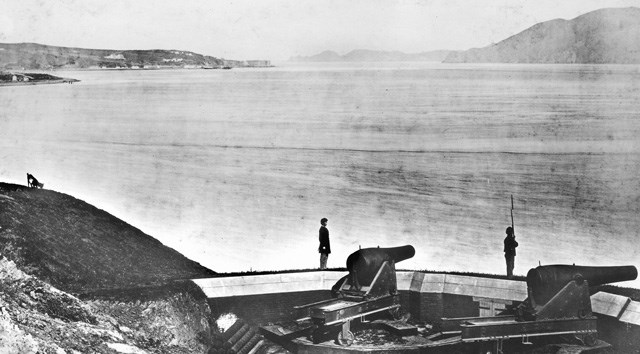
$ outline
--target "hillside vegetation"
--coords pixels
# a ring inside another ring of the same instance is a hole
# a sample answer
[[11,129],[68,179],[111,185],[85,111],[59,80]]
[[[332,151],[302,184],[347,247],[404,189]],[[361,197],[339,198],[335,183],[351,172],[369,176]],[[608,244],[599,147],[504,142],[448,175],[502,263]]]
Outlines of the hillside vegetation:
[[206,353],[211,345],[211,336],[218,332],[210,322],[210,310],[204,297],[185,283],[167,287],[154,297],[135,300],[94,299],[83,300],[61,291],[38,279],[23,272],[5,257],[0,259],[0,353],[19,354],[140,353],[179,354]]
[[631,8],[604,9],[593,11],[571,20],[558,19],[540,23],[500,42],[483,48],[478,48],[460,52],[453,52],[446,57],[445,62],[452,63],[490,62],[501,63],[591,63],[595,64],[612,63],[625,64],[640,63],[640,8],[630,7]]
[[134,68],[175,67],[175,68],[220,66],[224,63],[222,59],[191,52],[178,50],[126,50],[92,49],[61,47],[31,43],[0,43],[0,69],[12,70],[40,69],[38,70],[53,69],[111,68]]
[[14,262],[23,270],[63,290],[79,294],[104,290],[157,285],[175,280],[212,277],[214,272],[187,258],[148,235],[108,213],[71,196],[46,189],[34,189],[14,184],[0,183],[0,253]]

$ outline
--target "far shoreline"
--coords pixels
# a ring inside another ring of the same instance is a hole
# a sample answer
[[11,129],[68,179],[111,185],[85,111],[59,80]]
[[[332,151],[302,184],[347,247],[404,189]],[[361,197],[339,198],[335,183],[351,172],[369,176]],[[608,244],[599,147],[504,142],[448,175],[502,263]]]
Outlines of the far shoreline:
[[29,85],[52,84],[59,84],[66,83],[71,84],[75,82],[81,82],[78,79],[61,77],[56,76],[45,73],[33,72],[11,72],[1,73],[0,71],[0,86],[22,86]]
[[80,80],[68,78],[63,78],[59,80],[47,80],[39,81],[17,82],[0,82],[0,86],[23,86],[36,85],[57,84],[61,84],[66,83],[71,84],[75,82],[80,82]]

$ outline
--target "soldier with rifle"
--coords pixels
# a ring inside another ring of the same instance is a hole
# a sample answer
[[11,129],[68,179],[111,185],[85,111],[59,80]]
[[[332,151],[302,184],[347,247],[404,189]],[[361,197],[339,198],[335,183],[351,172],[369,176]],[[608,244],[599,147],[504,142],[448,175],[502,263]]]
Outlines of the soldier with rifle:
[[504,251],[506,263],[507,273],[508,278],[512,278],[516,253],[516,248],[518,247],[518,243],[515,239],[515,235],[513,223],[513,196],[511,196],[512,205],[511,212],[512,226],[506,228],[506,236],[504,240]]

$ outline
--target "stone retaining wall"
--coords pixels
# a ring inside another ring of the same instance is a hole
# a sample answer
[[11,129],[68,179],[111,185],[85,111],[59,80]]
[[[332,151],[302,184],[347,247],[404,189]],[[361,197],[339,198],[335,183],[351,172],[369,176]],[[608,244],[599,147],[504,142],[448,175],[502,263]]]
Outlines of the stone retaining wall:
[[[232,312],[257,324],[261,324],[291,319],[296,316],[292,306],[305,304],[330,298],[330,288],[347,272],[319,271],[318,272],[288,273],[248,276],[210,278],[193,280],[207,296],[214,313]],[[445,317],[492,316],[514,301],[520,301],[526,297],[526,286],[525,282],[444,274],[435,274],[400,270],[397,274],[397,282],[403,308],[410,313],[414,319],[434,323]]]

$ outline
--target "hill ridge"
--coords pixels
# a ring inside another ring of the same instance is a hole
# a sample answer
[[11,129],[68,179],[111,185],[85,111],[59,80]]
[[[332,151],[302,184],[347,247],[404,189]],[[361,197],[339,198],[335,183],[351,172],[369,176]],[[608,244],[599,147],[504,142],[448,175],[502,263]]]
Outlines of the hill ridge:
[[474,48],[464,51],[451,53],[445,58],[444,63],[566,63],[603,64],[607,63],[626,64],[640,63],[640,8],[634,7],[624,8],[605,8],[585,13],[570,20],[560,19],[554,19],[536,24],[522,31],[499,42],[482,48]]
[[452,51],[446,50],[439,50],[416,53],[406,53],[399,51],[389,51],[362,49],[355,49],[343,55],[339,55],[336,51],[327,50],[311,56],[298,56],[290,58],[290,61],[309,62],[371,62],[394,61],[423,61],[440,62]]
[[158,240],[105,211],[72,196],[51,190],[30,188],[17,184],[0,183],[0,254],[12,260],[21,268],[63,290],[78,293],[100,290],[159,285],[177,280],[211,277],[217,274],[213,271],[187,258],[175,250],[164,245]]
[[177,68],[218,67],[235,61],[227,61],[223,59],[184,50],[168,49],[135,49],[131,50],[117,49],[96,49],[73,47],[55,46],[31,42],[21,42],[19,43],[0,43],[0,69],[9,70],[48,69],[74,69],[97,68],[156,68],[160,67]]

